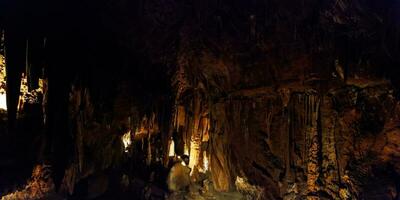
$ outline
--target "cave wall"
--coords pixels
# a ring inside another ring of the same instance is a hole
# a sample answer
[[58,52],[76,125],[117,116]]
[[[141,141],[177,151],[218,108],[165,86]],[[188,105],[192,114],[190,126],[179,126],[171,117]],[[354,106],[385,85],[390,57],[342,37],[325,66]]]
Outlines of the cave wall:
[[[390,131],[398,132],[398,101],[393,95],[393,89],[390,83],[384,80],[374,81],[365,81],[361,84],[347,84],[332,77],[327,86],[324,80],[317,80],[315,85],[305,85],[301,83],[293,83],[279,86],[279,88],[265,87],[237,91],[208,103],[210,119],[210,149],[210,167],[215,188],[220,191],[229,191],[235,188],[235,178],[240,177],[246,177],[250,183],[264,188],[264,198],[269,199],[283,198],[287,199],[306,198],[311,199],[328,198],[341,199],[380,198],[389,199],[397,195],[396,187],[399,184],[387,177],[396,176],[397,159],[392,144],[397,141],[386,127],[390,127]],[[374,181],[376,177],[382,177],[381,185],[370,188]],[[373,171],[387,169],[386,175]],[[392,187],[392,193],[385,191]],[[387,155],[391,159],[384,159]]]
[[[374,180],[374,176],[397,176],[395,170],[389,169],[398,164],[389,164],[381,158],[385,151],[370,148],[387,131],[383,128],[396,120],[396,90],[395,81],[374,66],[381,62],[375,59],[385,54],[367,52],[360,49],[360,45],[364,42],[364,50],[374,46],[370,36],[363,35],[367,32],[375,32],[379,25],[352,27],[348,23],[356,18],[367,23],[375,21],[347,11],[353,6],[361,11],[367,7],[355,4],[334,6],[327,1],[315,7],[320,11],[305,9],[297,18],[288,13],[279,15],[280,22],[266,20],[268,25],[264,25],[255,11],[248,19],[245,27],[236,26],[220,19],[219,27],[183,26],[179,43],[177,72],[173,78],[177,98],[191,96],[197,98],[192,91],[201,88],[206,95],[201,101],[208,104],[210,119],[210,165],[215,188],[220,191],[228,191],[235,188],[235,178],[240,177],[247,177],[250,183],[265,187],[265,199],[294,199],[299,197],[311,199],[326,198],[372,198],[395,198],[398,192],[383,192],[384,188],[396,188],[398,184],[388,180],[372,190],[370,186]],[[292,5],[281,3],[276,7],[280,11],[292,9]],[[314,14],[320,15],[317,24],[307,24]],[[377,173],[382,166],[389,167],[386,175]],[[387,67],[398,62],[386,62]],[[236,6],[228,7],[224,14],[230,13],[229,9]],[[296,23],[311,25],[299,27]],[[284,21],[296,18],[295,22]],[[336,25],[328,24],[331,19]],[[389,21],[394,18],[386,16]]]

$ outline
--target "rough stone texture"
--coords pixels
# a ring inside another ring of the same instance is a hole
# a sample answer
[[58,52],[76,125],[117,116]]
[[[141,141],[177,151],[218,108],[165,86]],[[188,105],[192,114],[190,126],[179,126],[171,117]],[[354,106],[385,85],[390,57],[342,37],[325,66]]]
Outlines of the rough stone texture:
[[44,199],[49,198],[49,195],[55,193],[55,186],[53,181],[51,177],[51,166],[43,164],[42,165],[38,165],[34,167],[31,178],[26,184],[23,188],[12,193],[5,195],[1,197],[1,200],[15,200],[36,199]]
[[[185,49],[192,45],[200,48],[190,48],[203,56],[195,58],[192,51],[184,51],[178,56],[181,60],[178,74],[175,78],[175,82],[180,82],[178,96],[184,91],[191,93],[193,86],[202,83],[206,95],[201,97],[206,102],[210,102],[209,112],[211,117],[210,136],[211,169],[216,190],[225,191],[231,189],[236,176],[245,176],[252,184],[261,185],[266,188],[265,198],[288,198],[297,197],[314,199],[319,198],[359,198],[362,193],[367,191],[364,184],[370,181],[367,176],[375,166],[396,160],[396,147],[389,142],[383,147],[384,141],[392,140],[396,142],[395,131],[388,131],[387,126],[393,127],[393,118],[397,118],[395,106],[398,102],[393,96],[393,90],[388,82],[383,79],[370,78],[361,73],[355,72],[344,83],[341,66],[331,68],[325,72],[318,71],[318,67],[309,68],[312,64],[310,57],[293,54],[288,60],[288,67],[283,66],[278,70],[273,68],[274,58],[263,68],[257,66],[262,59],[241,63],[239,56],[223,57],[211,53],[192,41],[183,40],[181,48]],[[270,69],[276,77],[268,78],[261,69]],[[370,147],[380,144],[381,151]],[[252,52],[243,55],[252,57]],[[254,67],[245,67],[247,63]],[[195,69],[188,69],[188,65]],[[394,167],[398,164],[390,163]],[[386,139],[380,138],[386,135]]]
[[[262,198],[267,199],[291,199],[302,198],[311,199],[390,198],[386,195],[397,196],[395,178],[398,172],[397,154],[399,150],[396,145],[398,130],[398,102],[394,97],[390,83],[383,80],[360,80],[349,79],[348,85],[334,78],[328,78],[332,83],[327,84],[318,78],[310,83],[300,83],[296,81],[279,87],[258,87],[250,89],[234,90],[224,97],[219,93],[208,93],[214,101],[210,103],[210,142],[211,171],[215,188],[219,191],[228,191],[232,189],[236,177],[246,177],[250,183],[264,188]],[[374,176],[383,176],[380,186],[371,187],[372,183],[378,179]],[[382,169],[388,169],[387,173],[382,173]],[[212,73],[206,68],[204,73]]]
[[167,181],[169,191],[178,192],[185,190],[190,184],[190,168],[180,163],[176,163],[171,169],[168,176]]

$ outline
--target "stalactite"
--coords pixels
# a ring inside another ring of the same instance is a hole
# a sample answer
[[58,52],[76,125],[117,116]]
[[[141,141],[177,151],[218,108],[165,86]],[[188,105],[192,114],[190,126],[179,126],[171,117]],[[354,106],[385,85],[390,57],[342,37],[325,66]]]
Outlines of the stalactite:
[[43,41],[43,38],[37,37],[31,37],[29,41],[29,46],[28,53],[29,51],[28,64],[29,68],[28,77],[28,83],[29,87],[33,89],[38,88],[38,82],[39,78],[43,78],[42,69],[46,67],[45,57],[44,53],[45,47],[45,45]]
[[190,140],[193,128],[192,130],[193,125],[193,115],[189,113],[193,113],[192,108],[192,101],[194,100],[191,100],[188,105],[188,110],[187,108],[185,116],[187,116],[185,122],[185,126],[184,126],[182,134],[180,134],[180,138],[182,141],[181,145],[182,147],[182,151],[181,153],[185,155],[190,155]]
[[322,161],[322,166],[323,177],[325,181],[326,191],[332,196],[336,196],[339,190],[336,184],[339,180],[338,168],[337,163],[337,154],[335,144],[335,133],[334,135],[336,124],[337,115],[334,110],[333,112],[331,98],[324,96],[321,105],[321,115],[320,117],[324,120],[321,120],[322,144],[321,148],[323,160]]
[[[183,139],[186,128],[187,119],[185,106],[181,105],[177,105],[177,104],[173,106],[174,108],[173,117],[174,115],[174,122],[172,127],[171,125],[171,128],[169,136],[170,136],[171,140],[168,144],[168,156],[166,156],[166,160],[164,165],[167,166],[168,162],[167,158],[171,156],[173,151],[174,156],[175,155],[183,155],[184,153],[184,143],[181,141],[185,141]],[[178,101],[176,100],[175,104]]]
[[185,121],[186,117],[185,116],[186,112],[185,111],[185,107],[181,105],[180,105],[178,106],[177,107],[177,119],[176,128],[178,132],[179,130],[179,128],[185,126]]
[[151,134],[152,136],[151,129],[153,128],[152,126],[152,122],[153,122],[155,117],[154,114],[149,118],[147,126],[148,131],[147,132],[147,151],[146,164],[149,165],[152,163],[152,147]]
[[0,55],[1,53],[4,57],[5,53],[5,40],[4,42],[5,37],[5,33],[4,29],[0,29]]
[[209,113],[205,114],[205,115],[203,119],[202,128],[203,126],[202,140],[203,144],[204,142],[208,142],[210,137],[209,133],[210,125]]
[[[302,126],[303,130],[303,138],[304,136],[303,145],[304,149],[303,154],[303,161],[305,161],[304,164],[307,162],[308,152],[309,148],[308,147],[308,140],[309,140],[307,131],[305,131],[305,127],[307,127],[307,115],[305,115],[306,106],[307,104],[306,99],[306,95],[301,95],[302,97],[303,110],[302,114],[303,118]],[[305,169],[306,171],[306,167],[304,167]]]
[[199,161],[199,157],[201,150],[201,142],[202,130],[199,128],[204,128],[200,126],[200,125],[202,114],[202,100],[200,94],[196,91],[193,102],[194,110],[193,126],[191,134],[190,145],[190,158],[189,167],[193,169],[197,165]]
[[319,177],[319,157],[318,157],[320,149],[318,136],[317,121],[319,116],[318,115],[319,111],[318,110],[320,105],[318,97],[313,95],[309,95],[307,103],[308,111],[309,117],[308,115],[309,122],[306,130],[309,136],[308,146],[309,148],[308,152],[307,171],[307,187],[309,195],[308,194],[308,199],[315,199],[315,194],[319,189],[317,181]]
[[293,99],[294,109],[292,113],[291,120],[291,126],[290,124],[291,129],[289,141],[290,142],[291,162],[290,164],[292,169],[292,174],[293,182],[295,182],[295,180],[297,177],[297,172],[296,167],[297,169],[297,163],[299,163],[299,156],[297,151],[296,150],[296,145],[297,147],[300,143],[297,142],[299,138],[298,137],[299,128],[298,119],[298,112],[296,112],[296,109],[301,106],[300,105],[298,101],[298,95],[294,96],[293,95]]
[[181,143],[182,149],[182,150],[181,154],[188,155],[190,154],[190,140],[192,127],[193,123],[192,124],[193,117],[191,116],[187,116],[186,119],[184,128],[182,134],[180,135],[181,139],[183,142]]
[[240,129],[243,130],[244,138],[244,142],[245,146],[244,150],[247,151],[248,151],[249,147],[249,142],[250,136],[248,124],[248,107],[250,106],[246,105],[245,105],[243,109],[242,106],[241,102],[233,104],[238,107],[234,107],[234,111],[238,111],[238,119],[235,119],[235,121],[239,121],[240,123]]
[[283,143],[284,149],[283,147],[285,154],[284,152],[285,166],[285,177],[287,177],[287,181],[291,180],[292,178],[291,174],[290,157],[291,157],[290,150],[290,144],[288,141],[290,137],[291,125],[291,115],[293,108],[292,104],[291,103],[289,108],[288,106],[286,120],[287,120],[286,124],[287,124],[285,132],[286,133],[284,137],[284,145]]
[[[294,159],[293,148],[294,123],[295,123],[294,118],[295,109],[296,104],[294,102],[296,101],[292,101],[291,106],[291,107],[288,112],[288,121],[287,140],[287,161],[286,168],[287,166],[286,172],[287,172],[286,176],[289,182],[293,182],[294,178],[295,178],[293,172],[293,163]],[[292,100],[295,99],[292,95]]]
[[31,59],[30,41],[28,40],[26,40],[25,58],[25,73],[26,79],[27,84],[26,84],[28,88],[31,84],[30,83],[32,82],[31,77],[31,66],[30,59],[31,61],[30,57]]
[[47,108],[48,92],[48,80],[45,78],[43,78],[42,81],[41,85],[42,85],[43,90],[42,103],[41,108],[42,106],[43,120],[43,124],[46,125],[47,125]]
[[210,149],[210,167],[212,170],[212,177],[215,189],[218,191],[229,191],[233,186],[229,162],[230,155],[229,144],[230,131],[227,113],[226,112],[227,108],[224,103],[217,103],[213,108],[211,112],[212,116],[210,118],[212,121],[211,128],[212,126],[212,131],[210,141],[211,148]]
[[76,144],[78,164],[78,168],[80,172],[82,172],[84,159],[84,153],[83,148],[84,150],[83,143],[83,125],[84,123],[83,118],[82,114],[83,115],[82,111],[79,111],[77,123],[76,143]]

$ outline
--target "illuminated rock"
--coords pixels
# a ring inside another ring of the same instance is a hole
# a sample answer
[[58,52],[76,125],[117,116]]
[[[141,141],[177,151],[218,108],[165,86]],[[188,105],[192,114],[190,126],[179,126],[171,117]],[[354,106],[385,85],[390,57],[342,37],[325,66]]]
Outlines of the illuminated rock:
[[184,164],[180,162],[174,164],[170,171],[168,175],[167,182],[168,187],[170,191],[177,192],[185,189],[189,186],[190,182],[190,173],[191,169],[187,166]]

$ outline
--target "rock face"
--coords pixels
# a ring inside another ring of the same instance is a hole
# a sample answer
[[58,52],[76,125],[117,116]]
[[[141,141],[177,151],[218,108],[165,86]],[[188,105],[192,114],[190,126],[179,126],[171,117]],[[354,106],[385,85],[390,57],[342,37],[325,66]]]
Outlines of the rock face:
[[7,195],[1,197],[2,200],[37,199],[49,198],[49,194],[55,193],[55,187],[53,181],[51,177],[51,170],[49,165],[41,164],[43,165],[38,165],[34,167],[31,178],[26,184],[23,189],[14,192]]
[[[335,74],[334,69],[330,72],[301,72],[300,68],[313,71],[319,67],[307,68],[312,65],[309,57],[298,55],[289,59],[289,67],[275,71],[275,79],[270,82],[258,76],[257,72],[261,73],[259,63],[249,60],[255,66],[247,68],[232,60],[234,56],[228,58],[214,55],[203,49],[196,49],[197,53],[204,56],[193,61],[189,51],[185,51],[179,56],[183,60],[175,78],[177,99],[186,99],[179,105],[188,108],[192,107],[191,117],[185,126],[198,123],[198,119],[203,113],[207,113],[210,119],[209,141],[210,167],[215,188],[219,191],[233,190],[236,177],[246,177],[250,183],[265,188],[263,198],[268,199],[293,199],[298,198],[319,199],[357,199],[372,196],[376,188],[377,199],[390,195],[382,192],[397,187],[398,183],[391,178],[373,189],[369,188],[374,180],[374,172],[382,168],[389,170],[385,176],[397,176],[395,159],[398,149],[395,145],[398,122],[398,101],[393,94],[394,90],[389,82],[383,79],[369,78],[357,72],[348,73],[346,82]],[[203,105],[200,113],[194,105]],[[197,95],[200,90],[203,95]],[[275,70],[267,65],[270,70]]]
[[[268,56],[269,50],[253,47],[254,52],[244,52],[244,47],[237,44],[219,42],[219,48],[212,52],[204,40],[213,40],[199,36],[198,40],[188,40],[182,37],[178,61],[178,67],[173,80],[177,99],[181,107],[192,108],[186,115],[190,117],[183,127],[200,128],[196,126],[202,113],[206,113],[210,120],[208,148],[210,155],[210,167],[214,186],[219,191],[231,191],[237,177],[246,177],[249,183],[264,188],[262,198],[267,199],[356,199],[364,198],[379,199],[398,193],[389,194],[381,191],[394,191],[399,183],[394,180],[397,176],[395,159],[398,149],[395,145],[398,122],[397,100],[394,94],[395,89],[390,81],[365,74],[372,73],[369,69],[357,70],[355,66],[344,69],[335,59],[329,65],[329,54],[336,54],[327,46],[319,54],[311,55],[301,50],[285,58],[286,63],[281,63],[281,57]],[[385,179],[379,186],[371,187],[377,176],[394,177]],[[230,37],[222,41],[233,42]],[[383,169],[387,170],[387,174],[380,174]],[[286,51],[294,50],[287,46]]]
[[[269,26],[276,28],[270,35],[261,33],[253,35],[255,27],[261,27],[265,24],[258,24],[261,20],[254,20],[258,16],[249,15],[248,34],[240,30],[237,36],[226,30],[234,25],[228,23],[215,35],[206,35],[196,34],[197,29],[189,24],[182,29],[177,57],[177,67],[172,81],[178,105],[189,109],[184,127],[196,130],[199,117],[206,113],[210,120],[209,135],[207,150],[210,155],[210,167],[214,187],[219,191],[229,191],[234,189],[236,177],[245,177],[251,185],[263,187],[261,199],[386,199],[397,198],[398,176],[396,158],[399,149],[394,145],[398,129],[398,99],[396,99],[394,81],[390,81],[375,73],[371,65],[363,64],[347,53],[351,48],[347,45],[361,38],[331,38],[322,36],[317,33],[303,36],[303,40],[297,40],[281,31],[290,29],[289,24],[281,23]],[[333,6],[329,3],[319,6],[321,17],[318,26],[324,34],[329,35],[332,27],[326,22],[331,20],[348,28],[353,29],[348,23],[354,19],[364,20],[362,16],[349,14],[345,3],[341,0],[341,6]],[[300,14],[306,19],[313,12],[306,9]],[[282,10],[290,10],[290,6],[277,3]],[[372,184],[380,178],[380,184]],[[372,58],[361,58],[374,62]],[[241,30],[241,26],[231,28]],[[311,39],[321,38],[320,42]]]
[[190,185],[190,168],[180,163],[176,163],[171,169],[168,176],[167,181],[168,186],[169,190],[175,192],[183,190]]
[[[378,83],[372,82],[364,86],[347,85],[329,88],[323,92],[306,87],[302,88],[284,87],[265,93],[265,88],[258,88],[230,96],[210,105],[211,126],[210,131],[210,166],[215,188],[220,191],[228,191],[234,188],[235,177],[246,177],[251,183],[265,188],[263,198],[268,199],[293,199],[297,198],[318,199],[331,199],[390,198],[386,195],[398,195],[382,192],[398,187],[395,178],[388,178],[371,189],[369,185],[380,176],[388,177],[397,173],[397,155],[399,150],[396,146],[399,122],[398,115],[398,102],[393,96],[391,86],[384,82]],[[380,174],[383,169],[388,170],[384,176]],[[280,90],[290,91],[282,95]]]

